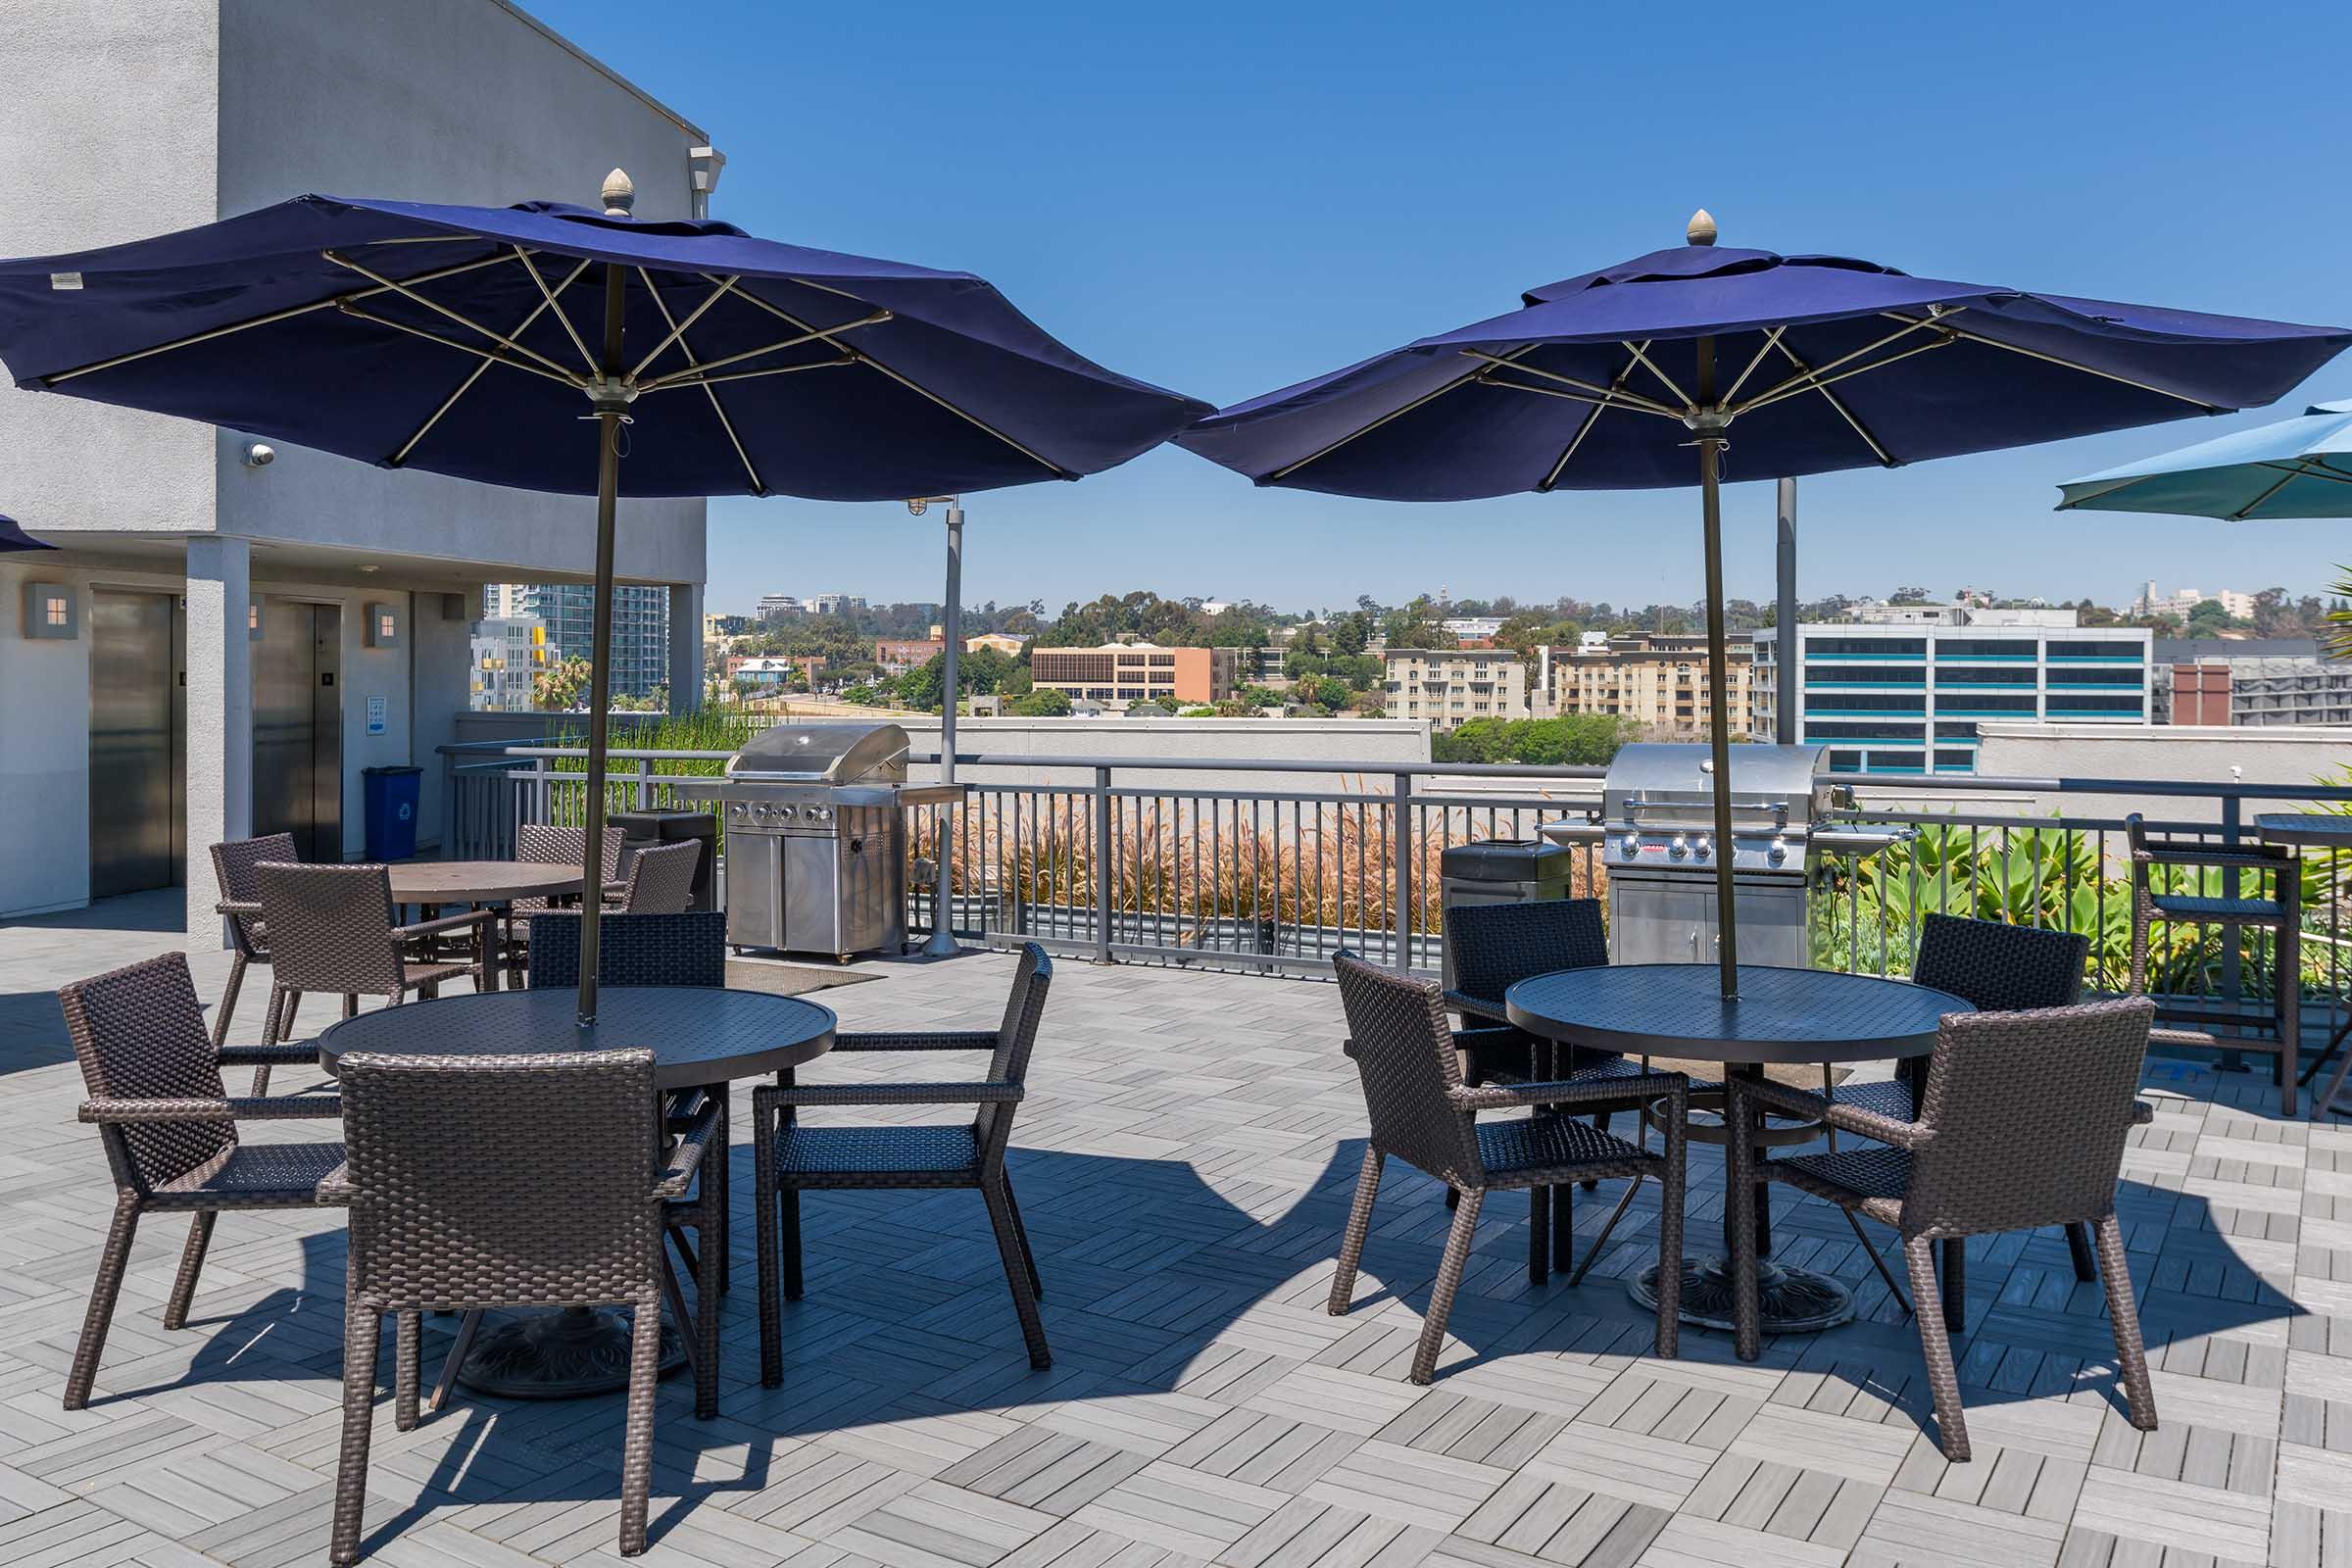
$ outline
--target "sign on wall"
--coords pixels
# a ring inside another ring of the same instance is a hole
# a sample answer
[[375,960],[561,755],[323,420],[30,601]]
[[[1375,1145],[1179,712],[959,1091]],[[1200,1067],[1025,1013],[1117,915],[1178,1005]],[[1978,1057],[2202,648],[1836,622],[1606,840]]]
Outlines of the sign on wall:
[[384,735],[388,730],[388,699],[383,696],[369,696],[367,700],[367,733],[371,736]]

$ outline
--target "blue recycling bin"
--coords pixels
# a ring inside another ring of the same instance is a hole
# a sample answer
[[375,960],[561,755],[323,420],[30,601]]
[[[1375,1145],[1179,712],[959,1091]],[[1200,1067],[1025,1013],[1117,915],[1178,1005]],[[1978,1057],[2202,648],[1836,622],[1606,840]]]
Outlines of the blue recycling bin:
[[372,862],[403,860],[415,857],[416,841],[416,819],[420,796],[421,767],[411,765],[370,766],[362,770],[366,858]]

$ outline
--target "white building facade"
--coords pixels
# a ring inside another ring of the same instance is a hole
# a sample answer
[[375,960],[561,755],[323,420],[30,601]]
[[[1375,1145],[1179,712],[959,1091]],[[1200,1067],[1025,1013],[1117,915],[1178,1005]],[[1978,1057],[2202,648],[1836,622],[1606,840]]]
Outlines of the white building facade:
[[[585,580],[593,571],[593,503],[373,466],[281,444],[268,466],[249,465],[249,435],[78,400],[0,391],[0,498],[32,531],[63,549],[0,563],[0,915],[75,907],[98,896],[183,883],[188,933],[218,938],[208,845],[284,826],[315,858],[357,855],[362,844],[359,770],[412,762],[424,767],[420,837],[440,833],[441,746],[471,703],[472,630],[486,582]],[[590,202],[612,166],[632,172],[642,219],[690,216],[689,152],[706,134],[504,0],[416,0],[392,8],[330,0],[105,0],[85,6],[15,6],[0,33],[0,65],[16,87],[0,133],[0,234],[18,255],[74,251],[200,224],[312,191],[492,205],[544,197]],[[618,521],[619,574],[668,597],[671,687],[685,705],[698,696],[705,508],[700,501],[623,501]],[[72,606],[74,636],[29,636],[24,611],[42,591]]]

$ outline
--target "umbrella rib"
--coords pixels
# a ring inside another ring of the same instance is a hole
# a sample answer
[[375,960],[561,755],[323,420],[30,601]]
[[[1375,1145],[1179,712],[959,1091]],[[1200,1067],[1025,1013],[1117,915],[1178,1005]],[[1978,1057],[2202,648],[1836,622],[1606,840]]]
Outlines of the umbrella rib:
[[[1483,368],[1468,370],[1397,408],[1341,436],[1325,446],[1293,463],[1268,473],[1259,482],[1269,482],[1282,479],[1360,437],[1460,387],[1483,379],[1487,372]],[[1529,345],[1513,352],[1528,353],[1535,345]]]
[[1885,368],[1916,355],[1949,346],[1952,339],[1939,337],[1931,341],[1915,345],[1869,364],[1853,366],[1834,375],[1816,371],[1792,377],[1740,407],[1735,414],[1742,415],[1808,392],[1822,390],[1843,380]]
[[[1605,405],[1596,405],[1586,416],[1545,478],[1538,487],[1540,494],[1549,492],[1595,423]],[[1612,391],[1620,387],[1633,371],[1634,364],[1631,360],[1611,381]]]
[[[324,259],[357,272],[409,300],[477,333],[504,348],[534,361],[567,383],[584,388],[587,383],[554,360],[500,334],[451,308],[420,294],[404,283],[395,282],[334,251],[319,252]],[[368,317],[373,320],[384,321],[383,318]]]
[[[1500,359],[1478,350],[1464,349],[1463,354],[1500,368],[1509,368],[1555,382],[1592,397],[1617,399],[1614,406],[1630,408],[1680,420],[1684,412],[1639,394],[1599,386],[1517,361]],[[1507,382],[1490,382],[1501,386],[1515,385]],[[1543,390],[1520,386],[1520,390]],[[1629,343],[1624,345],[1630,350],[1634,347]]]
[[367,322],[416,337],[466,355],[547,378],[577,391],[583,389],[583,383],[563,371],[544,368],[538,365],[448,338],[419,327],[370,314],[347,303],[341,306],[343,314]]
[[707,387],[736,380],[790,374],[820,368],[849,367],[860,363],[856,355],[845,355],[838,359],[760,368],[705,376],[689,372],[671,376],[639,388],[640,395],[691,386]]
[[1740,390],[1774,349],[1780,346],[1782,337],[1789,327],[1785,323],[1770,329],[1756,353],[1722,397],[1721,402],[1728,406],[1736,403]]
[[1683,405],[1685,409],[1695,409],[1695,404],[1669,376],[1648,358],[1643,349],[1628,341],[1621,344],[1633,354],[1636,363],[1648,369],[1667,389],[1673,398]]
[[[396,468],[404,465],[409,455],[490,368],[492,361],[484,360],[476,365],[422,424],[387,459],[387,466]],[[527,328],[539,315],[552,308],[561,312],[555,301],[591,264],[582,258],[547,297],[545,303],[535,308],[514,330],[518,333]]]
[[[642,376],[647,368],[718,301],[733,290],[741,274],[731,274],[715,286],[710,295],[681,321],[677,320],[662,300],[647,269],[640,267],[635,269],[649,292],[662,307],[662,313],[670,327],[669,333],[627,373],[631,381]],[[685,357],[693,364],[693,356],[689,352]]]
[[[556,294],[550,292],[529,252],[517,244],[514,248],[515,255],[543,297],[546,309],[553,310],[580,356],[587,373],[592,376],[598,372],[597,363],[566,314],[557,305]],[[541,312],[536,309],[511,336],[515,336],[528,327]],[[590,263],[583,258],[564,281],[566,286]]]
[[2256,510],[2300,475],[2300,469],[2283,472],[2280,477],[2245,506],[2229,514],[2227,520],[2245,520]]
[[[2340,472],[2327,466],[2323,459],[2308,457],[2296,461],[2300,466],[2293,470],[2289,477],[2307,477],[2324,479],[2330,482],[2352,485],[2352,475]],[[2273,463],[2264,463],[2263,466],[2277,467],[2280,466]]]
[[[750,478],[753,494],[762,496],[768,493],[766,485],[743,445],[714,389],[705,386],[706,394],[713,413]],[[684,339],[684,327],[679,325],[654,283],[647,269],[638,266],[637,271],[656,307],[671,326],[682,355],[691,367],[698,363],[690,345]]]
[[[1080,475],[1053,462],[987,422],[893,368],[869,353],[834,341],[826,334],[846,328],[816,329],[785,310],[749,291],[739,290],[736,296],[805,331],[808,331],[894,381],[963,419],[1063,479],[1075,479]],[[812,288],[854,299],[842,291],[800,279],[792,280]]]
[[[1730,407],[1727,411],[1729,416],[1734,417],[1796,392],[1807,390],[1827,379],[1842,379],[1844,375],[1831,376],[1836,371],[1916,331],[1939,326],[1949,334],[1958,330],[1943,326],[1939,318],[1921,320],[1881,313],[1907,323],[1902,327],[1808,370],[1790,354],[1791,363],[1800,364],[1800,373],[1774,384],[1745,403]],[[1862,368],[1871,368],[1894,363],[1905,356],[1897,355]]]
[[710,370],[759,358],[820,339],[850,355],[856,352],[833,341],[831,334],[888,321],[893,318],[889,311],[878,311],[861,319],[823,329],[807,329],[802,335],[710,361],[692,369],[673,372],[637,384],[640,393],[696,380],[706,380]]
[[1655,413],[1640,404],[1567,390],[1494,379],[1482,373],[1480,383],[1498,389],[1510,390],[1568,401],[1597,409],[1620,409],[1634,413]]
[[[211,341],[255,327],[268,325],[390,291],[383,288],[369,288],[347,295],[334,296],[215,327],[181,338],[116,356],[36,378],[47,388],[73,379],[179,349]],[[428,282],[505,263],[511,259],[503,253],[420,274],[410,281]]]
[[[1827,384],[1816,382],[1812,389],[1819,391],[1825,400],[1872,450],[1884,466],[1895,466],[1896,462],[1872,433],[1852,413],[1843,400],[1832,391]],[[1773,344],[1799,371],[1807,371],[1807,366],[1779,337],[1780,329],[1776,329]]]
[[[2228,406],[2216,404],[2141,380],[2089,367],[2041,351],[2008,343],[1963,328],[1946,328],[1961,339],[2012,353],[2182,402],[2211,414],[2236,412]],[[1890,319],[1910,321],[1915,319],[1893,312],[1883,312]],[[1930,323],[1914,320],[1916,326]]]

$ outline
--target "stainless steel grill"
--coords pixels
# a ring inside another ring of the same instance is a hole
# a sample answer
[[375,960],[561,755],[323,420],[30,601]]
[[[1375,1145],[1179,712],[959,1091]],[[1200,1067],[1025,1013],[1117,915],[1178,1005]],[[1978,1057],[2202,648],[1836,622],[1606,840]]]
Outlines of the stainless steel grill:
[[820,723],[773,726],[749,742],[726,763],[725,780],[710,795],[725,804],[728,940],[731,945],[819,954],[898,953],[906,942],[904,807],[957,799],[956,786],[906,786],[907,736],[892,723]]
[[[1619,751],[1604,780],[1601,815],[1591,821],[1546,824],[1541,831],[1555,842],[1598,844],[1609,881],[1611,960],[1618,963],[1714,961],[1718,932],[1717,868],[1710,748],[1702,744],[1636,744]],[[1852,828],[1829,822],[1828,812],[1851,801],[1828,780],[1826,747],[1740,745],[1730,748],[1732,839],[1730,849],[1741,962],[1786,967],[1808,966],[1807,898],[1821,855],[1830,852],[1872,854],[1907,836],[1905,830]]]

